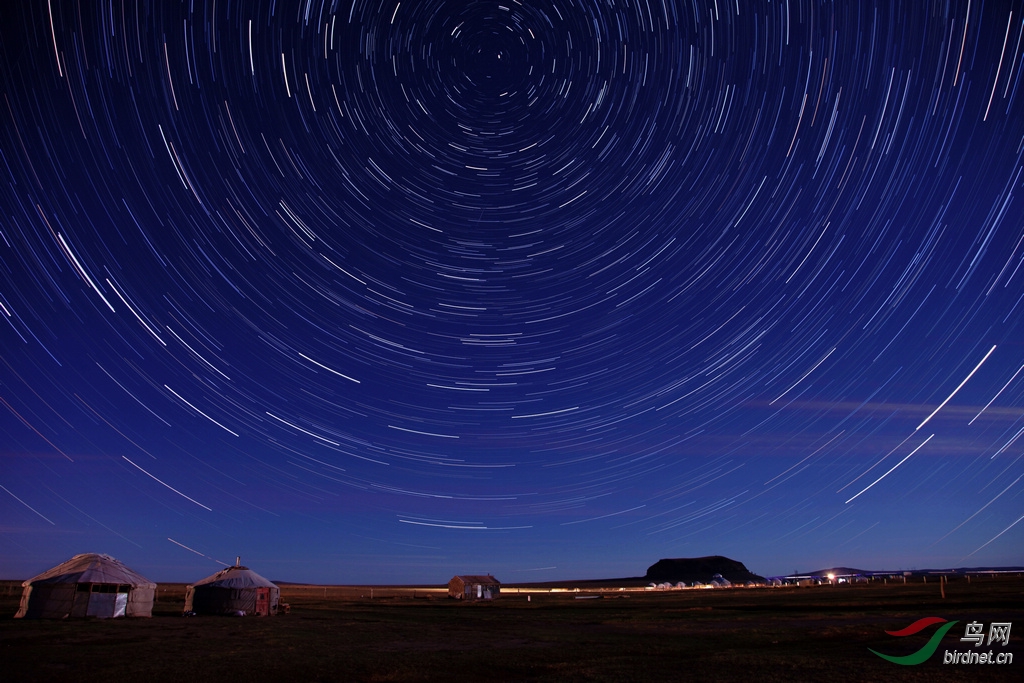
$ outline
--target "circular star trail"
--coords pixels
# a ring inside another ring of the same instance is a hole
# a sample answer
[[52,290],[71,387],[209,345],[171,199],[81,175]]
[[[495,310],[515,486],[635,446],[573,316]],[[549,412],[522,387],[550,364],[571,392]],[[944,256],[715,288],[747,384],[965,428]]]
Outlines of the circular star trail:
[[[98,549],[172,575],[240,552],[309,581],[436,580],[469,567],[510,578],[632,574],[659,558],[726,553],[765,575],[832,563],[886,568],[1010,563],[1022,536],[1024,216],[1024,6],[1018,3],[637,2],[633,0],[165,3],[133,7],[48,0],[0,10],[0,149],[3,159],[0,291],[0,412],[4,571],[20,576],[74,553]],[[330,576],[288,563],[320,564]]]

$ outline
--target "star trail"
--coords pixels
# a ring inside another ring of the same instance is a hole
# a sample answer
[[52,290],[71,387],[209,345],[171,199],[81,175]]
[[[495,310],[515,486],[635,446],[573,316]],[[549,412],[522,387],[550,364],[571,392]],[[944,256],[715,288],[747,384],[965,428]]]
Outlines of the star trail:
[[0,573],[24,579],[79,552],[107,552],[157,580],[191,580],[236,555],[274,579],[330,583],[443,582],[454,573],[489,572],[506,581],[639,575],[658,558],[723,554],[764,575],[841,565],[883,569],[1021,564],[1024,493],[1024,4],[1017,2],[630,0],[283,0],[164,2],[28,0],[0,8],[0,361]]

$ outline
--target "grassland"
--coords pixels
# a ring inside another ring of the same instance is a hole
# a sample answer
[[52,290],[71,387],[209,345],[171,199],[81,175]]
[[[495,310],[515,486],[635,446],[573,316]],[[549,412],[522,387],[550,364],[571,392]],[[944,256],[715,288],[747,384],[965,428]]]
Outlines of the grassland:
[[[447,599],[439,588],[282,585],[282,600],[290,605],[289,613],[267,618],[181,617],[185,586],[161,584],[153,619],[64,621],[13,620],[19,589],[0,584],[0,679],[6,681],[376,681],[665,681],[686,680],[799,681],[936,681],[1021,680],[1024,650],[1016,646],[1024,637],[1024,578],[1005,576],[958,580],[944,586],[944,598],[937,583],[880,583],[799,588],[748,588],[654,592],[582,589],[578,592],[507,587],[496,601],[467,603]],[[982,647],[1021,656],[1012,665],[943,665],[943,649],[971,649],[959,640],[968,621],[1015,623],[1008,647]],[[901,666],[879,659],[868,648],[899,656],[921,648],[935,628],[902,639],[885,634],[928,615],[959,621],[929,660],[919,666]]]

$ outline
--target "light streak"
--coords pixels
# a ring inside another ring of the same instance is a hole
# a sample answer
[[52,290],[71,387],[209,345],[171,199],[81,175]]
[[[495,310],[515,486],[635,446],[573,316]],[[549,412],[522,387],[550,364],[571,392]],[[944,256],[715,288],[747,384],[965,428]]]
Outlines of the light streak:
[[181,492],[155,476],[138,465],[125,456],[122,456],[123,459],[140,471],[167,488],[180,496],[206,510],[212,512],[212,509]]
[[55,523],[43,515],[34,508],[13,493],[1,484],[0,489],[2,489],[12,497],[24,506],[43,519],[52,525],[56,526]]
[[909,454],[884,474],[848,500],[844,502],[848,504],[882,480],[902,464],[919,450],[933,438],[935,434],[932,434],[923,442]]
[[941,404],[923,421],[916,427],[915,431],[919,430],[953,398],[956,394],[970,379],[981,366],[996,349],[996,345],[993,345],[989,351],[967,376]]

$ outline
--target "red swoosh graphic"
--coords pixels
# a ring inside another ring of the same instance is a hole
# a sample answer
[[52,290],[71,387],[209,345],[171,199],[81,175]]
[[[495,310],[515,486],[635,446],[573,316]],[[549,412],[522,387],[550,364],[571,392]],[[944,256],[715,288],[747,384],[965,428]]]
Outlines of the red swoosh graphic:
[[900,630],[894,631],[885,631],[888,635],[895,636],[906,636],[915,634],[932,625],[939,623],[946,623],[947,620],[937,617],[925,617],[914,622],[908,626]]

